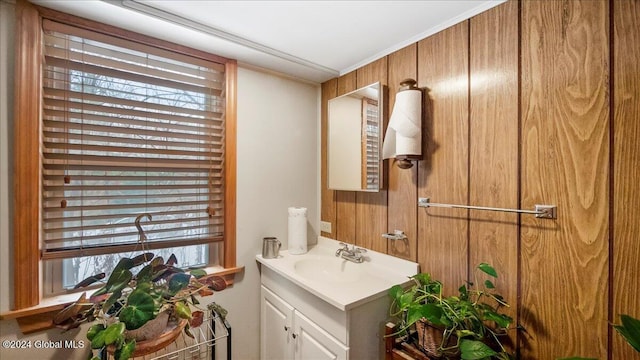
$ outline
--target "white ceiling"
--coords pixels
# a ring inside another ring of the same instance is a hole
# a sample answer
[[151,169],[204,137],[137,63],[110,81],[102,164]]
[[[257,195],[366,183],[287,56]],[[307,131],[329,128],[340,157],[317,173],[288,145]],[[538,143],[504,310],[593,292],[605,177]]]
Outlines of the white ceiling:
[[139,0],[31,0],[36,4],[95,20],[238,60],[239,63],[268,69],[313,82],[322,82],[350,71],[499,4],[505,0],[470,0],[348,1],[271,1]]

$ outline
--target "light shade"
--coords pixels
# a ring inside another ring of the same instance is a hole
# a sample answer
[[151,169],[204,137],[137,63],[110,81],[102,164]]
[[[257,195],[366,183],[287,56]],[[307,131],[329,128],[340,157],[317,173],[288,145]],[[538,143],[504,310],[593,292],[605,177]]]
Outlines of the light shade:
[[398,167],[405,168],[410,168],[412,165],[411,160],[420,160],[422,156],[422,92],[416,85],[416,81],[412,79],[407,79],[402,81],[400,90],[396,95],[395,103],[385,136],[382,149],[383,159],[396,158]]

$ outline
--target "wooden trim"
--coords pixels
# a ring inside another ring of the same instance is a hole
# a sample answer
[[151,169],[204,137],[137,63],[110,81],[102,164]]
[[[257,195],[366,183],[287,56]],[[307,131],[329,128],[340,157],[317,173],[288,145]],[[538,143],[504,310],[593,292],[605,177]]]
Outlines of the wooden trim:
[[51,312],[57,312],[61,310],[69,304],[76,300],[74,299],[67,302],[58,303],[54,304],[38,305],[17,310],[14,310],[0,314],[0,320],[17,319],[23,318],[30,317],[41,314]]
[[39,301],[39,281],[37,281],[39,272],[39,226],[40,216],[39,205],[40,183],[39,158],[41,79],[41,47],[42,37],[39,25],[40,18],[35,7],[26,1],[22,0],[16,2],[16,41],[15,64],[22,64],[15,67],[15,88],[14,137],[21,140],[15,142],[14,163],[14,204],[21,204],[14,207],[14,235],[13,239],[14,251],[13,263],[14,289],[14,310],[36,305]]
[[[61,310],[78,299],[78,292],[48,298],[46,303],[22,309],[5,312],[0,314],[0,320],[16,319],[22,333],[27,334],[48,329],[55,327],[52,321],[53,317]],[[244,272],[244,266],[239,267],[225,268],[220,270],[212,271],[209,276],[217,275],[224,278],[228,286],[233,285],[235,275]]]
[[224,231],[225,235],[224,256],[224,268],[236,267],[236,195],[237,189],[236,184],[237,162],[237,65],[235,61],[229,61],[226,65],[226,97],[225,144],[225,203],[224,208],[225,214]]
[[[52,308],[51,305],[38,306],[40,299],[40,281],[25,280],[27,274],[40,274],[40,238],[39,234],[40,214],[40,130],[42,87],[41,81],[42,41],[41,20],[45,18],[70,24],[102,33],[185,54],[198,58],[225,64],[227,75],[226,91],[227,95],[226,101],[227,107],[225,174],[226,178],[225,205],[225,226],[224,267],[230,272],[224,276],[228,283],[233,283],[233,275],[240,270],[236,266],[236,93],[237,67],[236,61],[161,40],[134,33],[118,28],[33,5],[25,0],[17,0],[16,5],[16,43],[15,63],[20,65],[15,68],[15,134],[16,141],[14,157],[14,202],[21,206],[15,206],[14,225],[14,287],[15,297],[12,309],[17,310],[13,315],[1,314],[0,318],[19,318],[59,310],[59,304]],[[37,324],[42,324],[42,320],[37,320]]]
[[226,267],[222,270],[211,274],[212,276],[215,275],[223,277],[228,287],[234,284],[235,276],[236,274],[245,272],[244,271],[244,266],[239,266],[241,267],[231,267],[233,268]]
[[22,334],[28,334],[40,331],[47,329],[51,329],[55,327],[53,320],[54,316],[61,310],[65,307],[61,307],[63,308],[52,310],[52,311],[35,314],[28,317],[16,318],[17,322]]
[[409,341],[400,336],[396,332],[396,324],[390,322],[385,325],[384,345],[385,343],[385,360],[428,360],[429,358],[421,351]]

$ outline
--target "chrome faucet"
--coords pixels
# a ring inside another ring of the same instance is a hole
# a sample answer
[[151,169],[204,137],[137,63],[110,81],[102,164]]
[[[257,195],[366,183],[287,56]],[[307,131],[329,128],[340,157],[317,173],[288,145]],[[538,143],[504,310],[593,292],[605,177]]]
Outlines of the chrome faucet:
[[348,244],[341,242],[340,241],[340,245],[343,246],[343,247],[337,250],[335,254],[336,257],[340,256],[342,252],[349,251]]
[[344,247],[337,250],[335,254],[336,257],[341,256],[343,259],[357,263],[362,263],[365,259],[362,254],[367,251],[366,249],[360,248],[353,245],[351,249],[350,249],[348,244],[341,242],[340,241],[340,245]]

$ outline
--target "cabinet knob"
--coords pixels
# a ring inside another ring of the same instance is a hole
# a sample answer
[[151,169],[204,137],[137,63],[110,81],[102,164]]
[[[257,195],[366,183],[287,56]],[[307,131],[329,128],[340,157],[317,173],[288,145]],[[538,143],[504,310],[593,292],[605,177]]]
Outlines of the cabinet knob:
[[289,327],[285,325],[284,327],[284,331],[287,332],[289,329]]
[[292,334],[292,338],[295,339],[297,338],[297,334],[293,333]]

